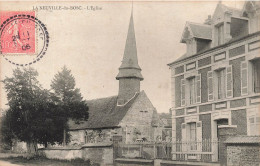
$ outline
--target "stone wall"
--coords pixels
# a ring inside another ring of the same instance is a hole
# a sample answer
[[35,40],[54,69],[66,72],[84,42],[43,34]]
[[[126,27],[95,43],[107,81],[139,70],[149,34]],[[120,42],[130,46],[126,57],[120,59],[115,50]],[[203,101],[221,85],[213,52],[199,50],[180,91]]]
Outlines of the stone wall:
[[97,143],[93,144],[85,144],[84,146],[77,148],[61,147],[63,148],[53,148],[41,149],[39,150],[39,154],[45,156],[50,159],[54,159],[69,160],[80,158],[85,160],[89,160],[92,162],[97,163],[102,165],[106,165],[113,164],[113,150],[112,143]]
[[112,142],[112,137],[115,135],[122,135],[122,128],[117,128],[113,129],[95,129],[77,130],[69,131],[69,132],[71,136],[69,145],[82,145],[86,143],[90,143],[107,142]]
[[140,139],[144,138],[149,141],[153,140],[153,129],[151,125],[152,124],[153,116],[156,117],[154,114],[156,114],[156,110],[147,96],[144,91],[140,92],[140,93],[135,101],[120,123],[119,125],[123,128],[124,132],[122,136],[123,136],[123,140],[126,140],[126,142],[131,142],[137,140],[135,139]]
[[107,148],[101,147],[90,147],[82,149],[82,157],[84,160],[88,160],[88,158],[91,162],[98,163],[104,165],[114,164],[113,163],[113,148],[111,147],[105,147]]
[[260,145],[258,144],[228,144],[227,147],[227,165],[230,166],[259,166],[260,164]]
[[39,150],[40,154],[46,156],[46,158],[51,159],[57,159],[66,160],[70,160],[78,158],[82,158],[82,150],[80,149],[45,149],[43,150]]

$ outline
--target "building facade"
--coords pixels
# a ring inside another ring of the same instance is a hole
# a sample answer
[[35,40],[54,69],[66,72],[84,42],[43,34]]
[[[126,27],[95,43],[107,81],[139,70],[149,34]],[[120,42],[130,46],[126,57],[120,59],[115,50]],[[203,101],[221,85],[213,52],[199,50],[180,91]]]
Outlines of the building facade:
[[[187,160],[192,159],[200,160],[207,155],[209,161],[218,161],[220,157],[218,144],[213,142],[219,140],[219,129],[225,130],[225,128],[234,128],[237,135],[246,135],[251,136],[260,134],[260,118],[259,114],[260,98],[260,4],[257,2],[246,1],[242,10],[228,7],[220,3],[218,4],[212,17],[208,15],[208,19],[203,24],[197,23],[187,22],[182,35],[181,42],[187,45],[186,53],[174,62],[168,64],[171,70],[172,116],[172,139],[173,145],[172,150],[173,160],[177,160],[183,157]],[[207,146],[203,142],[208,142]],[[185,153],[185,157],[180,155]]]

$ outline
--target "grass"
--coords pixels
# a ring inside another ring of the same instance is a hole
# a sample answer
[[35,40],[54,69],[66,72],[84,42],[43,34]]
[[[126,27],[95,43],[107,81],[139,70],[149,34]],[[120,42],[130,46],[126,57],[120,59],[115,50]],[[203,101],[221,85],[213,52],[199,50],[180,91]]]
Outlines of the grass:
[[37,165],[42,166],[99,166],[99,164],[92,163],[89,161],[85,161],[82,159],[74,159],[69,161],[65,160],[52,159],[48,159],[44,157],[36,157],[31,159],[27,159],[22,157],[11,157],[7,158],[0,158],[0,160],[7,161],[13,164],[18,164],[28,166],[33,166]]

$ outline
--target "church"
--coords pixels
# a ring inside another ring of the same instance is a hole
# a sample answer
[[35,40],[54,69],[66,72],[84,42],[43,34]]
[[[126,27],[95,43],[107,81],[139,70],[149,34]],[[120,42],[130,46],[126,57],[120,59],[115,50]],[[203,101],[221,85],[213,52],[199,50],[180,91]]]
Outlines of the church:
[[80,145],[88,143],[111,142],[116,136],[121,142],[128,143],[139,141],[151,141],[160,140],[162,135],[162,124],[157,113],[156,109],[151,102],[144,91],[140,91],[140,83],[144,79],[141,73],[141,69],[138,63],[137,51],[133,17],[133,11],[131,14],[129,26],[122,63],[119,68],[119,72],[115,79],[119,81],[119,88],[118,95],[109,97],[96,99],[87,101],[87,104],[89,108],[89,120],[76,124],[70,120],[69,125],[69,132],[71,136],[70,141],[70,145]]

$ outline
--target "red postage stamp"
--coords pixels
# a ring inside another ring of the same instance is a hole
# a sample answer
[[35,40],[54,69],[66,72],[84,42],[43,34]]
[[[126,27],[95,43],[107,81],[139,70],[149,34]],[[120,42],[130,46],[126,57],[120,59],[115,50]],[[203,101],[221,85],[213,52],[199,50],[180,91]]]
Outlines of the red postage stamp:
[[36,34],[35,27],[35,22],[28,19],[15,19],[16,16],[25,15],[29,15],[35,17],[35,12],[33,11],[1,11],[0,14],[0,23],[5,26],[1,34],[1,50],[2,54],[16,53],[20,54],[21,53],[30,54],[34,54],[36,50],[35,49],[35,32]]

